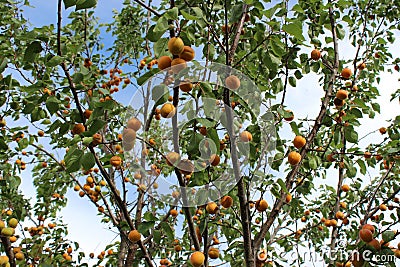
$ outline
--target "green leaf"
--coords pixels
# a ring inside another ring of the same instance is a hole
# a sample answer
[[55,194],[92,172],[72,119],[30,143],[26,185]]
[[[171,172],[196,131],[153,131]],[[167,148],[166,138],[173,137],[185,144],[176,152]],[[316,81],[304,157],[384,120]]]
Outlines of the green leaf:
[[46,106],[51,115],[57,112],[59,108],[59,105],[60,101],[54,96],[50,96],[46,101]]
[[164,17],[170,20],[176,20],[178,17],[178,9],[179,8],[175,7],[171,9],[169,9],[164,13],[163,17]]
[[58,56],[54,56],[47,62],[47,66],[49,67],[53,67],[57,66],[63,62],[63,58]]
[[95,163],[95,158],[93,154],[89,152],[87,153],[85,153],[81,158],[81,162],[82,166],[85,170],[89,170],[90,168],[94,167]]
[[395,236],[395,233],[392,231],[387,231],[382,233],[382,238],[385,242],[389,242],[393,240]]
[[302,25],[300,21],[298,22],[297,22],[286,24],[282,26],[282,30],[293,36],[297,39],[301,41],[304,41],[305,39],[302,33]]
[[81,166],[81,159],[84,153],[84,152],[77,148],[73,148],[75,149],[71,149],[66,155],[64,159],[64,160],[66,164],[66,171],[69,173],[71,173],[79,170]]
[[151,42],[155,42],[160,39],[165,32],[166,31],[156,31],[154,30],[155,26],[156,25],[152,25],[149,29],[148,34],[147,32],[146,38],[150,40]]
[[345,134],[345,138],[348,142],[353,143],[357,143],[358,141],[358,135],[356,131],[355,131],[350,127],[345,127],[344,134]]
[[291,122],[290,125],[292,130],[296,135],[300,135],[300,134],[297,124],[295,122]]
[[97,0],[77,0],[76,5],[76,11],[78,10],[91,8],[96,6],[97,4]]
[[159,84],[154,87],[152,91],[152,100],[156,102],[156,105],[160,105],[168,101],[169,93],[168,87],[164,84]]
[[150,221],[146,222],[141,222],[139,225],[137,230],[142,234],[146,234],[150,229],[154,227],[155,223],[156,222]]
[[89,128],[89,133],[88,133],[90,136],[96,133],[101,129],[103,128],[106,123],[106,121],[98,119],[94,119],[92,123]]
[[3,137],[1,137],[0,140],[0,150],[4,150],[4,151],[8,150],[8,146]]
[[318,166],[317,161],[315,156],[309,156],[309,167],[314,170],[316,170]]
[[160,57],[162,55],[166,53],[168,40],[167,38],[161,38],[156,43],[155,42],[153,47],[154,51],[156,57]]
[[83,74],[78,72],[74,74],[73,75],[73,82],[76,84],[78,84],[82,82],[84,78]]
[[289,83],[292,87],[296,87],[296,81],[295,77],[291,76],[290,76],[288,80],[289,80]]
[[187,20],[194,20],[198,19],[198,17],[194,15],[192,15],[183,10],[180,11],[183,17]]
[[29,44],[25,51],[24,57],[24,61],[27,62],[34,62],[36,58],[37,55],[42,51],[42,47],[40,42],[38,41],[33,41],[33,42]]
[[4,57],[5,58],[0,58],[0,74],[6,69],[8,61],[8,59]]
[[289,193],[289,192],[283,180],[279,178],[277,181],[281,188],[285,193]]
[[165,32],[169,27],[168,19],[164,16],[163,16],[161,17],[157,20],[157,21],[156,25],[154,29],[154,31],[159,32]]
[[172,240],[174,238],[174,234],[172,230],[170,225],[166,222],[161,222],[161,227],[164,232],[164,234],[166,234],[169,239]]
[[78,0],[63,0],[65,8],[66,9],[75,5],[76,5],[76,1]]
[[148,79],[158,72],[158,69],[152,69],[137,79],[137,84],[140,86],[144,84]]

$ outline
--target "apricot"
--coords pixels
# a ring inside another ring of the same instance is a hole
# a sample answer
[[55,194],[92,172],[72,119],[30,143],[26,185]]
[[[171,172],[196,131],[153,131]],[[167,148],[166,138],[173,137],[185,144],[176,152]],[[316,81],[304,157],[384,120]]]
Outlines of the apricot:
[[38,132],[38,136],[43,137],[44,135],[44,131],[40,130]]
[[189,175],[193,173],[194,171],[194,167],[193,163],[189,160],[187,159],[185,159],[179,162],[177,167],[181,173],[185,175]]
[[344,184],[343,186],[342,184],[341,190],[344,192],[348,192],[350,190],[350,186],[346,184]]
[[226,87],[232,90],[235,90],[239,88],[240,86],[240,79],[238,77],[234,75],[232,75],[228,76],[225,80],[225,83]]
[[372,156],[372,154],[371,153],[367,151],[367,152],[364,153],[364,157],[367,159],[371,158]]
[[141,127],[142,123],[141,125],[140,119],[139,121],[138,119],[134,117],[130,119],[129,119],[127,123],[127,128],[133,129],[134,131],[138,131]]
[[251,133],[247,131],[242,131],[244,132],[241,132],[239,136],[241,141],[244,142],[251,142],[252,140],[252,135]]
[[284,117],[284,120],[287,121],[292,121],[294,119],[294,115],[292,111],[290,110],[286,110],[286,112],[291,113],[291,116],[289,117]]
[[381,134],[385,134],[387,131],[385,127],[381,127],[379,130],[379,131]]
[[135,141],[136,137],[136,133],[133,129],[127,128],[123,130],[122,137],[122,141],[126,143],[131,143]]
[[172,59],[168,56],[161,56],[158,60],[158,68],[161,70],[167,69],[167,68],[171,67],[171,65]]
[[352,73],[351,69],[347,68],[344,68],[341,72],[341,76],[345,79],[349,79],[351,77]]
[[172,37],[168,42],[168,49],[171,54],[176,55],[180,55],[184,50],[184,43],[180,37]]
[[170,103],[165,103],[162,107],[160,111],[161,116],[165,118],[170,118],[174,116],[176,111],[174,105]]
[[14,228],[8,227],[6,227],[1,230],[1,235],[8,237],[12,237],[10,236],[14,235],[15,231]]
[[229,208],[233,205],[233,201],[232,197],[231,197],[227,195],[225,196],[223,196],[220,201],[221,205],[225,208]]
[[362,70],[366,68],[366,64],[363,62],[359,64],[358,63],[357,68],[360,70]]
[[220,162],[220,156],[215,154],[213,154],[212,156],[211,154],[211,158],[210,161],[212,166],[217,166]]
[[178,213],[178,211],[174,209],[173,208],[170,212],[170,215],[173,217],[177,217]]
[[180,58],[185,60],[186,61],[190,61],[194,59],[195,55],[195,53],[193,49],[189,46],[184,46],[183,50],[180,54],[179,56]]
[[171,65],[171,69],[174,74],[178,74],[181,71],[187,67],[186,61],[180,58],[176,58],[172,60]]
[[371,231],[373,234],[375,231],[375,227],[374,226],[369,224],[366,224],[362,226],[362,229],[367,229]]
[[90,115],[91,117],[92,111],[93,110],[86,109],[84,112],[84,117],[87,119],[89,119]]
[[306,143],[306,139],[304,137],[300,136],[296,136],[293,141],[294,146],[299,149],[303,147]]
[[206,207],[206,211],[210,214],[216,214],[218,210],[218,205],[214,202],[209,202]]
[[288,193],[285,198],[286,203],[290,203],[292,199],[292,195],[289,193]]
[[14,218],[11,218],[8,222],[8,226],[12,228],[16,228],[18,224],[18,220]]
[[113,156],[112,158],[111,156],[110,163],[111,165],[115,167],[119,167],[122,163],[122,161],[121,157],[117,156]]
[[379,241],[376,239],[372,239],[372,240],[368,242],[368,246],[369,246],[379,251],[381,249],[381,245]]
[[4,221],[0,220],[0,230],[4,228],[5,228],[5,224]]
[[338,107],[342,107],[344,105],[345,101],[338,98],[335,98],[334,101],[333,100],[335,106]]
[[97,133],[92,136],[93,140],[92,143],[93,145],[97,145],[102,143],[102,138],[101,134]]
[[343,212],[338,211],[335,215],[336,218],[342,220],[346,217],[345,216]]
[[190,262],[193,266],[194,267],[199,267],[203,265],[204,263],[205,257],[203,253],[198,251],[197,251],[193,253],[192,254],[190,257]]
[[301,160],[301,156],[298,152],[294,151],[293,151],[289,153],[288,158],[288,162],[292,165],[297,165]]
[[314,49],[313,51],[312,49],[311,55],[311,59],[315,60],[319,60],[321,57],[321,53],[318,49]]
[[348,96],[348,92],[345,90],[341,90],[343,89],[339,90],[336,94],[336,98],[340,99],[341,100],[345,100]]
[[380,203],[379,208],[381,211],[386,211],[387,210],[387,206],[385,204],[381,204]]
[[269,206],[266,200],[262,199],[261,200],[257,200],[255,205],[256,209],[260,212],[264,212]]
[[8,262],[9,264],[9,260],[8,256],[3,255],[1,256],[0,257],[0,265],[2,266],[7,264]]
[[137,230],[133,230],[129,232],[128,237],[129,240],[134,243],[138,242],[141,238],[141,235]]
[[361,229],[359,232],[359,236],[361,240],[367,243],[373,240],[373,235],[371,231],[367,229]]
[[83,124],[79,123],[80,124],[75,124],[72,130],[72,132],[74,135],[78,135],[84,132],[85,130],[85,128]]
[[190,92],[192,90],[193,86],[193,85],[189,80],[185,80],[181,82],[179,86],[180,90],[182,90],[184,92]]
[[333,154],[332,153],[327,155],[327,159],[329,162],[333,162],[337,159],[335,159]]
[[217,259],[219,256],[219,252],[218,248],[215,248],[211,247],[208,252],[208,255],[210,259]]

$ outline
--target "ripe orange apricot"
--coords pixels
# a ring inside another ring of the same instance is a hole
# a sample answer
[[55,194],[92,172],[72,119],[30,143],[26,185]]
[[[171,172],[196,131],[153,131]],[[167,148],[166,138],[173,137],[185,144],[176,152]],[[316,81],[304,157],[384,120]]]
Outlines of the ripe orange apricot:
[[183,50],[179,56],[180,58],[185,60],[186,61],[190,61],[194,59],[195,55],[195,53],[193,49],[189,46],[184,46]]
[[89,119],[90,115],[91,117],[92,111],[93,110],[86,109],[84,112],[84,117],[87,119]]
[[365,229],[370,230],[373,234],[375,231],[375,227],[374,226],[369,224],[366,224],[362,226],[362,229]]
[[234,75],[232,75],[228,76],[225,80],[225,83],[226,87],[232,90],[235,90],[239,88],[240,86],[240,81],[238,77]]
[[211,155],[210,161],[212,166],[217,166],[220,162],[220,156],[216,154],[212,154],[214,155]]
[[16,260],[19,260],[20,261],[24,259],[24,254],[21,252],[17,252],[15,255]]
[[344,192],[348,192],[350,190],[350,186],[346,184],[344,184],[343,186],[342,184],[341,190]]
[[345,79],[349,79],[351,77],[352,73],[351,69],[347,68],[344,68],[341,72],[341,76]]
[[292,195],[289,193],[287,194],[285,199],[286,203],[290,203],[292,199]]
[[347,99],[348,95],[348,92],[345,90],[341,90],[343,89],[339,90],[336,94],[336,98],[341,99],[339,100],[343,100]]
[[387,131],[385,127],[381,127],[379,130],[379,131],[381,134],[385,134]]
[[313,49],[315,50],[312,50],[311,54],[311,58],[314,60],[319,60],[321,57],[321,52],[317,49]]
[[171,65],[172,59],[168,56],[161,56],[158,60],[158,68],[161,70],[167,69],[167,68],[171,67]]
[[294,146],[299,149],[303,147],[306,143],[306,139],[304,137],[300,136],[296,136],[293,141]]
[[134,243],[138,242],[141,238],[141,235],[137,230],[133,230],[129,232],[128,237],[129,240]]
[[174,209],[173,208],[170,212],[170,215],[173,217],[177,217],[178,215],[178,211]]
[[208,252],[208,254],[209,258],[213,259],[217,259],[219,256],[219,252],[218,248],[211,247]]
[[222,197],[220,201],[221,205],[225,208],[229,208],[233,205],[233,201],[232,197],[231,197],[227,195],[223,197]]
[[162,107],[160,111],[161,116],[165,118],[170,118],[174,116],[175,114],[175,108],[173,104],[169,103],[165,103]]
[[141,125],[140,119],[139,121],[138,119],[134,117],[130,119],[129,119],[127,123],[127,128],[133,129],[134,131],[138,131],[141,127],[142,123]]
[[241,132],[239,136],[241,141],[244,142],[251,142],[252,140],[252,135],[251,133],[247,131],[242,131],[244,132]]
[[182,81],[179,86],[180,90],[182,90],[184,92],[190,92],[192,90],[193,86],[193,84],[189,81],[191,80],[187,80],[187,79],[183,81]]
[[122,159],[118,156],[113,156],[112,158],[111,156],[110,163],[111,165],[115,167],[119,167],[121,164],[122,163]]
[[206,207],[206,211],[210,214],[216,214],[216,213],[218,210],[218,205],[214,202],[209,202]]
[[168,42],[168,49],[171,54],[175,55],[179,55],[183,52],[184,48],[184,43],[180,37],[172,37]]
[[364,157],[367,159],[371,158],[372,156],[372,154],[371,153],[367,151],[367,152],[364,153]]
[[171,69],[174,74],[178,74],[181,71],[187,67],[186,61],[184,59],[178,58],[176,58],[172,60],[171,65]]
[[301,160],[301,156],[298,152],[294,151],[293,151],[289,153],[288,158],[288,162],[292,165],[297,165]]
[[358,63],[357,68],[360,70],[362,70],[366,68],[366,64],[363,62],[359,64]]
[[359,236],[361,240],[367,243],[373,240],[373,235],[371,231],[367,229],[361,229],[359,232]]
[[256,209],[260,212],[265,212],[263,211],[267,210],[268,206],[269,206],[266,200],[262,199],[261,200],[257,200],[255,205]]
[[379,208],[381,211],[386,211],[387,210],[387,206],[385,204],[381,204],[380,203]]
[[85,130],[85,128],[83,124],[80,123],[75,125],[74,126],[72,130],[72,133],[78,135],[84,132]]
[[101,143],[102,143],[102,138],[101,134],[97,133],[92,136],[93,140],[92,143],[93,145],[97,145]]
[[340,220],[343,220],[345,217],[344,213],[339,211],[335,214],[335,217]]
[[192,254],[190,257],[190,262],[193,266],[194,267],[199,267],[203,265],[205,258],[204,254],[201,252],[197,251],[193,253]]

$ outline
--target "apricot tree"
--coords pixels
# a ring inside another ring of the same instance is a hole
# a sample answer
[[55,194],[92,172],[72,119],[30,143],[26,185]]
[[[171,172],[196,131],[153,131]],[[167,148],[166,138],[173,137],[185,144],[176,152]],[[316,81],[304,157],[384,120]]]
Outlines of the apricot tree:
[[[393,113],[390,122],[373,120],[380,109],[378,98],[382,89],[380,85],[382,72],[398,75],[400,60],[388,48],[398,43],[400,3],[386,0],[270,1],[153,1],[127,0],[109,25],[98,25],[94,10],[97,0],[58,0],[57,19],[53,24],[35,28],[25,19],[23,9],[30,2],[17,0],[0,1],[0,95],[1,237],[0,266],[88,266],[88,259],[97,257],[96,266],[287,266],[308,264],[303,250],[316,251],[328,266],[396,266],[393,256],[400,257],[400,247],[396,242],[399,224],[399,114]],[[117,233],[118,238],[96,255],[79,249],[79,243],[68,239],[68,225],[57,217],[60,211],[67,204],[66,190],[73,190],[97,211],[103,222]],[[318,101],[288,106],[287,101],[306,78],[308,87],[321,96]],[[20,189],[21,177],[31,178],[36,190],[36,198],[32,204]],[[295,114],[304,104],[318,107],[317,113],[301,118]],[[114,43],[105,47],[101,40],[103,28],[112,33]],[[373,121],[374,128],[365,133],[359,130],[366,121]],[[393,92],[391,101],[398,100],[400,94],[399,90]],[[124,98],[133,98],[129,105],[117,101]]]

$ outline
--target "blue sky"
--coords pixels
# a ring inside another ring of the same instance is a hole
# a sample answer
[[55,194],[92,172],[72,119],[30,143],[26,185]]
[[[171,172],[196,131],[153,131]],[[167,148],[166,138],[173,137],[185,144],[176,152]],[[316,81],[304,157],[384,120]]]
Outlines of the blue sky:
[[[88,253],[93,252],[97,255],[108,244],[112,242],[116,235],[108,229],[107,225],[100,223],[100,218],[96,216],[97,212],[89,202],[85,199],[79,198],[76,193],[71,190],[68,194],[68,205],[61,213],[63,220],[68,224],[70,240],[79,242],[83,250]],[[317,86],[318,82],[318,76],[309,75],[299,81],[297,87],[288,89],[287,97],[285,103],[294,113],[296,118],[302,118],[308,116],[310,119],[316,116],[320,108],[319,104],[323,91]],[[393,118],[394,112],[399,110],[399,105],[397,101],[389,102],[390,95],[400,86],[398,80],[400,76],[398,72],[393,74],[385,73],[382,76],[382,84],[379,86],[381,94],[378,101],[381,105],[381,114],[377,114],[375,120],[364,119],[359,130],[359,137],[367,133],[372,129],[377,129],[383,126],[387,126],[386,120]],[[30,3],[34,8],[24,7],[24,13],[34,27],[39,27],[43,25],[55,24],[57,19],[57,1],[30,0]],[[122,1],[112,1],[105,4],[104,1],[100,1],[95,10],[97,15],[100,19],[100,23],[111,22],[113,17],[112,9],[120,10],[122,6]],[[341,43],[340,46],[340,56],[342,59],[351,57],[354,53],[354,49]],[[22,189],[28,194],[33,192],[33,188],[30,182],[29,172],[25,171],[23,179],[23,185]],[[322,182],[336,186],[336,170],[331,170],[328,174],[328,178]],[[294,137],[287,123],[281,133],[280,131],[281,138],[291,139]],[[109,35],[103,34],[103,41],[106,47],[113,43]],[[129,91],[125,90],[126,93],[117,94],[119,99],[128,99]],[[374,140],[378,141],[382,138],[380,134],[376,133],[371,136]],[[395,48],[399,47],[398,39],[392,47],[399,57],[399,52]],[[366,146],[371,139],[360,141],[361,146]],[[64,20],[66,19],[71,8],[63,13]],[[95,260],[89,263],[94,264]],[[277,99],[280,101],[280,95]]]

